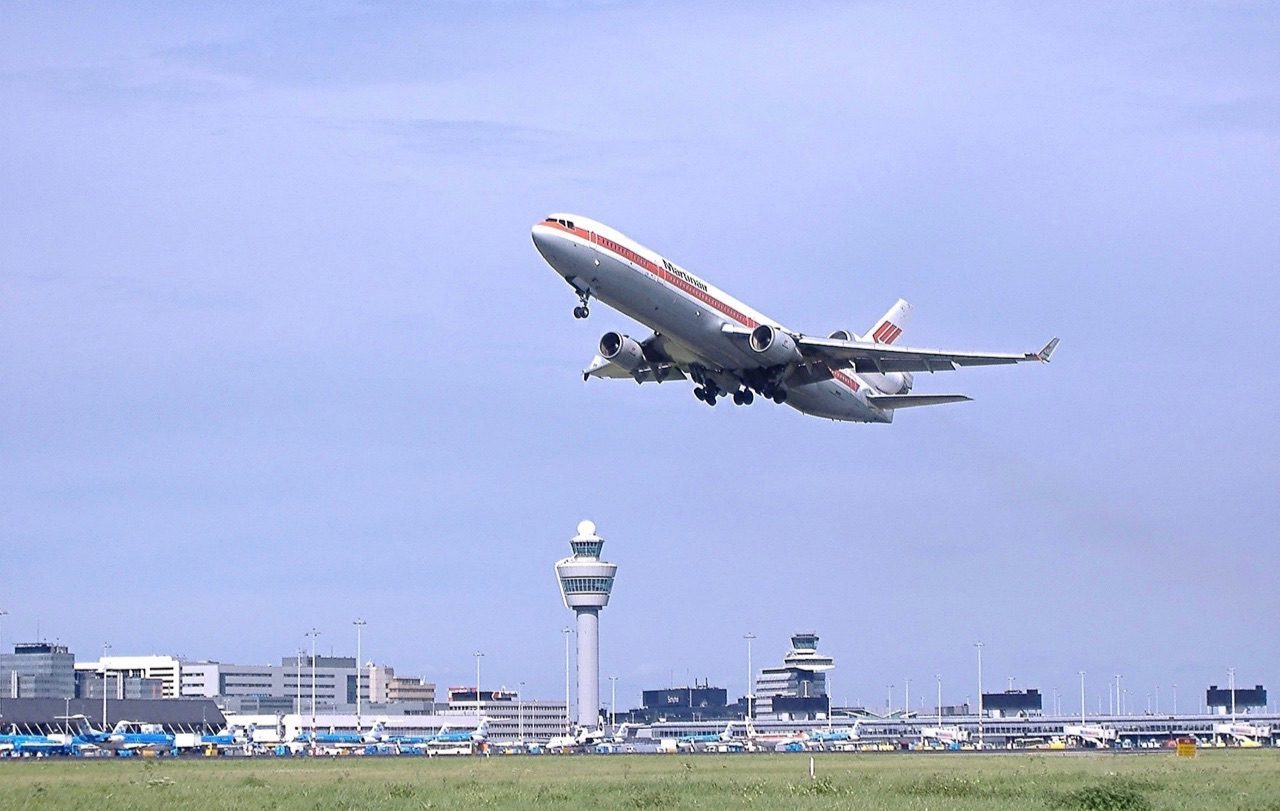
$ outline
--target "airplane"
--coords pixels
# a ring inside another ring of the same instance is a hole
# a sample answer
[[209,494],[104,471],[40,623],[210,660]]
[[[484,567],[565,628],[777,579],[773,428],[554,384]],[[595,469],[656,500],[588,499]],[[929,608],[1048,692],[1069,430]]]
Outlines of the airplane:
[[856,723],[851,727],[824,729],[816,729],[808,732],[808,740],[813,743],[818,744],[845,742],[858,740],[861,736],[860,725]]
[[0,735],[0,752],[11,753],[15,755],[23,755],[30,754],[39,755],[72,754],[76,748],[67,740],[63,740],[41,735],[21,734],[13,726],[10,733]]
[[722,395],[741,405],[750,405],[757,394],[808,414],[839,421],[890,423],[897,409],[970,401],[962,394],[913,394],[913,373],[949,371],[962,367],[1049,361],[1059,341],[1055,337],[1036,353],[983,353],[916,348],[896,345],[913,308],[901,298],[863,336],[842,328],[823,338],[793,331],[704,281],[668,259],[602,223],[574,214],[553,214],[532,227],[532,241],[543,258],[577,293],[576,319],[589,317],[589,301],[595,298],[654,331],[640,341],[616,331],[605,332],[598,345],[598,353],[583,373],[583,378],[632,378],[638,383],[688,379],[695,383],[694,396],[713,407]]
[[809,734],[802,732],[772,733],[757,733],[750,718],[745,720],[747,742],[749,746],[756,750],[789,751],[803,749],[809,739]]
[[447,726],[442,728],[438,734],[430,738],[429,743],[461,743],[472,742],[479,743],[487,740],[489,719],[482,718],[479,725],[473,729],[463,729],[450,731]]
[[215,734],[198,736],[198,746],[213,746],[219,749],[235,749],[252,747],[255,742],[256,724],[251,724],[246,727],[235,725],[230,726]]
[[1065,725],[1063,733],[1066,738],[1076,740],[1081,747],[1090,746],[1097,748],[1111,748],[1118,740],[1118,730],[1112,727],[1096,724],[1080,724],[1078,725]]
[[385,726],[385,721],[377,721],[369,731],[363,733],[351,732],[325,732],[313,734],[309,731],[300,732],[298,736],[294,739],[294,743],[332,748],[357,748],[387,742],[384,732]]
[[735,738],[732,733],[733,722],[729,722],[722,732],[693,733],[678,737],[676,743],[678,749],[692,750],[701,744],[724,743],[734,742]]
[[944,747],[957,746],[966,743],[970,740],[970,735],[967,730],[954,726],[925,726],[920,729],[922,742],[926,740],[933,741]]
[[[598,729],[579,726],[575,724],[572,730],[566,735],[553,736],[548,740],[546,748],[551,751],[572,751],[589,750],[603,743],[611,743],[620,741],[622,736],[616,733],[611,737],[606,734],[603,729]],[[621,728],[624,733],[626,729],[625,723]]]
[[110,732],[94,728],[85,715],[74,715],[59,718],[75,722],[76,733],[71,741],[72,745],[80,747],[90,747],[113,752],[141,752],[170,753],[175,751],[175,736],[164,731],[162,725],[125,720],[119,721]]

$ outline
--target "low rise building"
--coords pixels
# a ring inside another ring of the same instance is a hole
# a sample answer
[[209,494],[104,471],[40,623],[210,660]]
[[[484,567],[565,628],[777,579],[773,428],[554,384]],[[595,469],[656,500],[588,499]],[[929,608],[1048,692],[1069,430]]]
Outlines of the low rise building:
[[101,674],[105,672],[113,679],[127,679],[133,677],[145,679],[159,679],[162,685],[162,698],[177,698],[181,696],[180,683],[182,664],[178,658],[166,655],[143,655],[141,656],[106,656],[96,661],[76,662],[75,671],[87,671]]

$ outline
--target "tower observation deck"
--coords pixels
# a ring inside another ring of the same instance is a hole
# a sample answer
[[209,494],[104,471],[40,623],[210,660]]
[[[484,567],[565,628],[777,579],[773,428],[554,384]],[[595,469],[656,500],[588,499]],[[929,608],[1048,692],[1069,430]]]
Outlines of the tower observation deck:
[[570,541],[572,555],[557,562],[555,569],[565,606],[576,612],[577,644],[578,722],[580,727],[591,729],[598,728],[600,703],[599,694],[599,613],[608,603],[617,568],[615,564],[604,562],[599,557],[605,539],[596,534],[596,525],[587,519],[578,524],[577,533]]

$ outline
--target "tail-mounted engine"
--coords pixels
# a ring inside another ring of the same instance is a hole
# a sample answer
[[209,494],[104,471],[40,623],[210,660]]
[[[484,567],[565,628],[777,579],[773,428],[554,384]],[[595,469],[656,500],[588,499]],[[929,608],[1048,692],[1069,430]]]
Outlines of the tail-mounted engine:
[[905,394],[911,391],[913,384],[913,376],[908,372],[894,372],[885,374],[875,373],[863,373],[858,376],[880,391],[886,394]]
[[[887,394],[905,394],[911,391],[913,384],[913,376],[907,372],[893,372],[891,373],[859,373],[859,377],[881,392]],[[848,330],[838,330],[830,334],[829,338],[844,341],[860,341],[860,337]]]

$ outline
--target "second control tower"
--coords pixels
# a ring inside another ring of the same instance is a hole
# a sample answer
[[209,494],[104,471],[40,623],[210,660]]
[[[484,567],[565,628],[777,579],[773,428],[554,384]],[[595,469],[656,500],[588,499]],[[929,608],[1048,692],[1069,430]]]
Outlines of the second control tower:
[[576,613],[577,634],[578,726],[588,729],[597,729],[600,705],[599,694],[599,613],[608,603],[617,568],[615,564],[604,562],[599,557],[604,541],[596,533],[596,525],[587,519],[577,525],[577,535],[569,541],[573,555],[556,563],[555,568],[564,604]]

